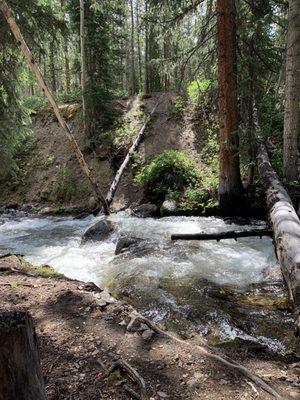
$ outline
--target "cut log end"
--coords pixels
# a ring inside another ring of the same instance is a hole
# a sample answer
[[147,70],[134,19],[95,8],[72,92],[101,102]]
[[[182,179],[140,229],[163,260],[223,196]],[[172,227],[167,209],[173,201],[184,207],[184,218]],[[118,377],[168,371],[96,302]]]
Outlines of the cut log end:
[[15,311],[1,311],[0,317],[0,400],[46,400],[46,396],[44,386],[37,346],[36,336],[31,316],[27,312]]

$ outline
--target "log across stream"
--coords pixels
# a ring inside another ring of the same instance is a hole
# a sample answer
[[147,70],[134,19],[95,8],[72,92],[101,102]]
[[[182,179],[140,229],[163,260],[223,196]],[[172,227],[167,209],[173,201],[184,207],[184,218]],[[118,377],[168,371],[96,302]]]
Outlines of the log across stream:
[[[255,237],[225,240],[220,242],[210,241],[194,241],[174,242],[170,240],[172,234],[179,232],[190,234],[200,232],[215,233],[235,230],[264,229],[264,222],[246,226],[226,225],[222,219],[198,217],[171,217],[159,219],[138,219],[122,213],[109,216],[115,228],[115,232],[104,242],[81,244],[81,236],[84,230],[96,220],[92,216],[82,220],[70,217],[21,217],[0,215],[0,252],[12,251],[24,255],[27,260],[35,264],[50,264],[58,271],[72,278],[87,281],[93,281],[103,287],[107,287],[116,295],[128,301],[140,311],[154,320],[162,323],[168,328],[183,334],[197,332],[204,335],[212,344],[238,337],[265,345],[275,351],[284,351],[294,344],[292,314],[287,305],[286,294],[274,252],[274,248],[269,237]],[[121,233],[145,239],[137,249],[126,251],[117,256],[114,255],[117,238]]]

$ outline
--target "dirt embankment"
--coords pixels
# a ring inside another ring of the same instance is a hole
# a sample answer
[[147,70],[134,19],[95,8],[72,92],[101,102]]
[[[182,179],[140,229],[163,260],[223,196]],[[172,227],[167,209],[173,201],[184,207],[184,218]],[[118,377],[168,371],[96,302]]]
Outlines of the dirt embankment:
[[[90,400],[108,399],[113,400],[132,399],[136,396],[127,392],[131,389],[140,397],[139,382],[134,382],[122,367],[129,364],[145,382],[146,392],[144,399],[194,400],[198,399],[215,400],[232,400],[269,399],[273,398],[248,378],[213,358],[211,353],[222,357],[230,356],[261,377],[273,388],[281,393],[283,399],[300,399],[299,378],[300,366],[292,356],[281,356],[241,346],[235,349],[209,349],[198,336],[180,342],[142,319],[132,317],[138,315],[128,304],[116,300],[92,284],[69,280],[62,276],[54,276],[52,270],[46,267],[36,270],[14,256],[8,256],[0,259],[1,309],[27,310],[32,314],[36,328],[47,395],[49,400],[79,399]],[[112,366],[115,372],[109,373]]]
[[[80,105],[76,104],[67,104],[60,107],[61,111],[72,129],[86,159],[104,194],[106,194],[113,179],[117,168],[140,128],[144,119],[145,113],[149,113],[157,102],[159,103],[155,116],[147,131],[138,153],[139,162],[143,164],[149,161],[157,154],[166,150],[182,150],[194,156],[200,160],[196,136],[190,124],[177,115],[173,105],[177,94],[167,93],[154,93],[149,97],[145,98],[135,97],[113,101],[110,106],[117,114],[121,125],[108,134],[109,140],[104,139],[92,151],[83,133]],[[40,208],[50,205],[58,207],[69,207],[88,208],[90,198],[94,195],[81,172],[58,123],[51,110],[44,110],[32,117],[33,138],[27,143],[22,156],[24,160],[18,184],[12,187],[4,183],[0,196],[0,204],[38,204]],[[120,209],[135,205],[141,202],[143,197],[142,190],[134,184],[132,167],[130,167],[122,179],[113,204],[113,208]],[[111,143],[116,135],[123,136],[123,146],[112,148]]]

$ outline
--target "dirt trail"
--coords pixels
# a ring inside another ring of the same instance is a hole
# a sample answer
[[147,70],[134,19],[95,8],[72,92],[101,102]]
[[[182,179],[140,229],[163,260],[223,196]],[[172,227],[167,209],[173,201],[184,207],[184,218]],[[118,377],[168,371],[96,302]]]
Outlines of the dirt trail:
[[[107,377],[107,372],[117,359],[124,360],[132,366],[145,381],[147,388],[147,399],[194,400],[198,399],[215,400],[248,400],[257,398],[264,400],[273,398],[256,387],[248,380],[202,354],[162,335],[150,333],[148,327],[141,324],[134,325],[129,332],[127,328],[134,310],[124,302],[117,301],[95,287],[61,277],[29,276],[23,273],[9,271],[0,273],[1,300],[0,305],[1,309],[16,309],[29,310],[35,321],[40,349],[42,366],[48,398],[50,400],[97,400],[101,399],[120,400],[133,398],[124,389],[125,382],[138,392],[138,387],[132,383],[127,375],[118,370]],[[260,376],[283,395],[284,399],[299,399],[300,393],[298,379],[300,367],[293,364],[295,359],[267,353],[254,353],[241,346],[238,350],[215,350],[218,354],[230,356]],[[5,270],[5,265],[14,265],[14,269],[21,269],[13,255],[1,261],[1,270]],[[190,344],[203,344],[199,337],[195,336],[189,339]]]

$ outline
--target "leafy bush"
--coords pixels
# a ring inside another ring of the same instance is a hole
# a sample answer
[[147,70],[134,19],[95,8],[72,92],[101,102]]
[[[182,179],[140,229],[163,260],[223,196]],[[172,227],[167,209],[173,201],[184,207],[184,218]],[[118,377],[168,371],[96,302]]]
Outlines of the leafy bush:
[[189,157],[183,152],[173,151],[166,151],[158,155],[145,167],[135,176],[136,183],[143,184],[145,188],[146,196],[152,201],[159,203],[163,202],[166,198],[175,200],[179,211],[198,212],[203,212],[209,207],[214,206],[215,202],[212,202],[217,184],[217,177],[206,168],[202,170],[195,160]]
[[183,96],[177,96],[176,98],[171,100],[169,111],[172,118],[177,119],[181,119],[183,116],[186,106],[186,102]]
[[[49,101],[46,97],[39,95],[35,95],[33,96],[28,96],[24,97],[22,101],[22,105],[30,112],[36,112],[50,107]],[[69,92],[65,92],[57,93],[55,96],[57,103],[64,103],[79,102],[81,99],[81,93],[80,89],[74,89],[73,91]]]
[[211,84],[211,81],[207,79],[197,79],[189,84],[187,89],[188,93],[188,97],[191,103],[195,104],[199,103],[200,97],[202,94],[207,92]]
[[68,165],[64,164],[60,168],[58,172],[57,178],[53,185],[53,188],[55,192],[57,201],[64,202],[70,201],[74,196],[76,192],[76,182],[73,175],[73,171],[71,169]]
[[200,174],[197,164],[191,159],[187,157],[185,153],[177,151],[166,151],[157,155],[135,178],[138,183],[142,183],[147,185],[147,190],[163,198],[169,191],[178,191],[191,184],[196,184]]

